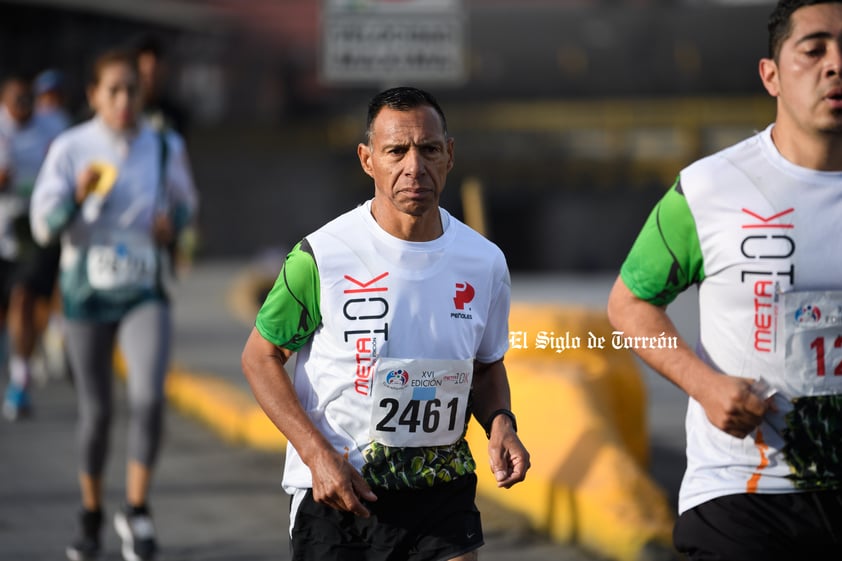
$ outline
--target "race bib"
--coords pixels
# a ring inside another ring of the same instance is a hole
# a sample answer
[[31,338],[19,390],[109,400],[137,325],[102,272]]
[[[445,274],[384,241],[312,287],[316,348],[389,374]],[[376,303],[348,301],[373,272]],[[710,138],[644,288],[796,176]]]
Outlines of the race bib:
[[785,378],[783,391],[790,397],[842,394],[842,291],[805,291],[779,294],[778,321],[784,338]]
[[461,436],[464,429],[473,370],[473,360],[409,359],[381,358],[376,361],[374,380],[372,385],[370,435],[373,440],[386,446],[397,447],[445,446],[456,442]]
[[156,249],[152,241],[148,236],[135,233],[121,232],[113,232],[101,236],[89,247],[87,258],[87,273],[89,282],[94,289],[103,290],[110,290],[128,288],[145,289],[154,287],[156,278]]

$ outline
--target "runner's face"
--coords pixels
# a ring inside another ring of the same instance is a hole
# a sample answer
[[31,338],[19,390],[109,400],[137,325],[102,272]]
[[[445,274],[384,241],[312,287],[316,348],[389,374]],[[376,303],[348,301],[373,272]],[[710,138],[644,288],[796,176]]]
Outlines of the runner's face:
[[90,91],[90,102],[96,112],[110,128],[120,131],[133,128],[137,122],[140,106],[137,73],[129,66],[122,63],[116,63],[104,67],[101,71],[98,82]]
[[431,211],[437,211],[440,196],[445,184],[446,177],[453,165],[453,140],[446,136],[441,119],[432,107],[422,106],[403,111],[383,107],[372,124],[371,141],[369,145],[360,144],[359,155],[363,168],[374,180],[376,192],[375,197],[387,203],[388,211],[419,217]]
[[766,59],[760,64],[764,84],[771,95],[778,97],[779,117],[790,121],[803,132],[842,133],[842,3],[827,3],[799,8],[791,16],[791,34],[782,44],[777,62]]
[[18,80],[13,80],[8,83],[2,92],[3,96],[3,102],[9,114],[17,123],[21,124],[27,122],[32,115],[33,109],[33,94],[31,89],[26,82]]

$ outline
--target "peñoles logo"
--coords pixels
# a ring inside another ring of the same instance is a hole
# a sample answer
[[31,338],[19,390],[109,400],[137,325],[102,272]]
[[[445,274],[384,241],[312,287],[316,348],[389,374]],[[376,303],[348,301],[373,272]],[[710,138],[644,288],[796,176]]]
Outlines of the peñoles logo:
[[[455,283],[456,291],[453,299],[455,310],[465,310],[465,306],[473,300],[475,294],[475,290],[471,284],[466,282],[462,283]],[[458,312],[451,312],[451,318],[468,319],[472,319],[472,315],[470,313]]]
[[469,283],[465,282],[466,283],[456,283],[456,291],[455,296],[453,299],[455,308],[458,310],[463,310],[466,304],[470,303],[473,299],[475,294],[475,290]]
[[805,305],[795,312],[795,321],[801,324],[812,323],[818,323],[821,317],[821,311],[816,305]]

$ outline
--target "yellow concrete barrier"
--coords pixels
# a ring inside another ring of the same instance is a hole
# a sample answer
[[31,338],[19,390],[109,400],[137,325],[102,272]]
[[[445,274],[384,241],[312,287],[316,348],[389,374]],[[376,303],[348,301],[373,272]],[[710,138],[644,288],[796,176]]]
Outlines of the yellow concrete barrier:
[[[611,327],[603,313],[591,310],[541,304],[514,304],[510,318],[513,345],[506,359],[514,409],[518,415],[519,433],[532,455],[532,467],[525,482],[508,490],[499,490],[487,466],[479,468],[479,493],[525,515],[536,529],[561,542],[577,544],[607,558],[622,561],[642,561],[651,550],[670,550],[673,515],[663,492],[647,475],[648,453],[644,384],[631,354],[611,348]],[[467,435],[479,464],[487,440],[482,429],[473,422]],[[549,342],[558,337],[554,349]]]
[[[512,306],[509,323],[511,346],[505,358],[509,369],[516,367],[524,360],[528,365],[538,362],[553,366],[577,365],[592,388],[601,412],[618,432],[624,445],[641,466],[649,466],[649,452],[645,388],[635,360],[629,351],[613,349],[611,345],[612,328],[604,312],[582,307],[514,302]],[[579,345],[561,350],[553,347],[553,340],[575,343],[577,337]],[[511,377],[518,383],[521,376],[515,371]],[[541,349],[542,335],[547,344]]]

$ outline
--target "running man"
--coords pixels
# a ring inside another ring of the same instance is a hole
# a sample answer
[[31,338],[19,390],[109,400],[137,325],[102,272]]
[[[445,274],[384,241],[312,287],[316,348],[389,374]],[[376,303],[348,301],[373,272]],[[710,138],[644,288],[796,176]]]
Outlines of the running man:
[[[8,77],[0,87],[0,186],[0,365],[9,367],[9,381],[4,394],[2,413],[9,420],[17,420],[31,413],[32,357],[34,353],[39,331],[36,325],[36,304],[52,300],[59,266],[60,251],[57,243],[41,248],[32,238],[28,214],[30,198],[36,179],[51,143],[60,131],[47,119],[35,112],[33,86],[29,77],[17,75]],[[6,327],[8,331],[10,351],[6,351]]]
[[[439,207],[439,199],[454,161],[454,140],[448,135],[444,113],[432,95],[421,90],[401,86],[376,95],[369,104],[366,141],[356,148],[362,168],[374,180],[374,197],[305,237],[288,255],[277,280],[261,309],[242,356],[243,370],[261,407],[289,441],[283,483],[291,498],[291,541],[294,560],[475,560],[483,539],[479,513],[475,505],[476,467],[464,435],[471,414],[487,429],[491,467],[499,486],[507,488],[523,480],[530,465],[529,455],[517,435],[503,355],[507,349],[510,278],[501,250]],[[284,364],[297,352],[294,377],[288,376]]]
[[678,350],[639,349],[641,358],[688,394],[687,428],[687,469],[679,492],[679,516],[673,533],[676,547],[694,561],[725,559],[735,561],[839,558],[842,545],[842,356],[842,190],[842,1],[782,0],[769,18],[769,54],[759,62],[759,75],[767,92],[777,100],[776,121],[754,136],[687,167],[652,212],[630,252],[609,297],[608,314],[614,326],[630,335],[679,335],[664,310],[681,291],[698,284],[700,340],[695,353],[684,340]]

